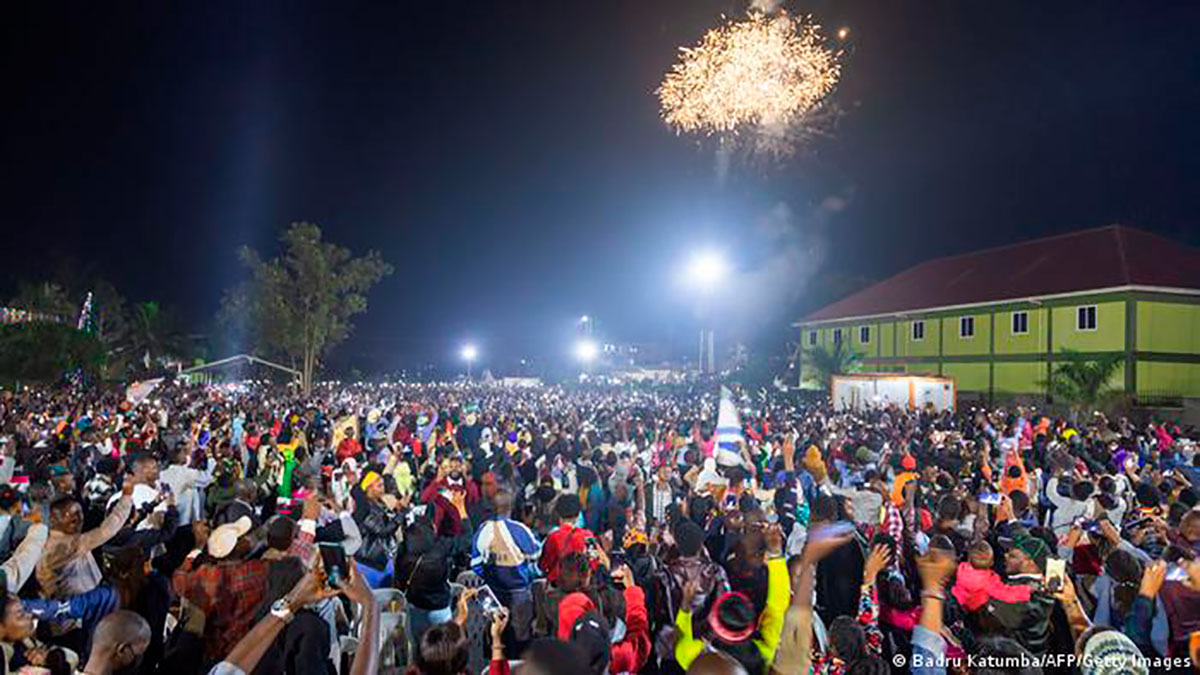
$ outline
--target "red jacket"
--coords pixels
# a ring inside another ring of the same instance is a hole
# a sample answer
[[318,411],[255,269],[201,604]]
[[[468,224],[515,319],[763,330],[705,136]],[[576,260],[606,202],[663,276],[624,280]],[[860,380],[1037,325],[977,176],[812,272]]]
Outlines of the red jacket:
[[570,553],[585,553],[587,539],[594,538],[594,534],[587,529],[570,526],[561,526],[548,536],[543,546],[542,554],[538,564],[550,583],[556,583],[559,577],[559,565],[561,558]]
[[343,463],[347,458],[356,456],[362,452],[362,446],[355,438],[347,437],[342,440],[336,449],[336,456],[339,464]]
[[[640,587],[632,586],[623,591],[626,608],[626,633],[623,640],[611,646],[609,672],[613,674],[638,672],[648,659],[652,646],[644,592]],[[573,627],[579,617],[590,611],[598,611],[591,600],[583,592],[574,592],[563,598],[559,605],[559,611],[557,636],[559,640],[569,641]]]

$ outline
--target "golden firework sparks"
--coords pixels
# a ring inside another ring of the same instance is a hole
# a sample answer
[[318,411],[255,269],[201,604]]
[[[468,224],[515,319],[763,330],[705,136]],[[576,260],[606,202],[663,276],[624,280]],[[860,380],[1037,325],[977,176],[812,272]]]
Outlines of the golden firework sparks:
[[801,122],[833,89],[838,81],[840,70],[838,55],[826,48],[818,26],[805,19],[799,19],[782,12],[769,16],[753,11],[746,20],[728,21],[707,33],[697,46],[681,48],[681,56],[657,90],[662,118],[679,132],[727,135],[750,129],[782,129]]

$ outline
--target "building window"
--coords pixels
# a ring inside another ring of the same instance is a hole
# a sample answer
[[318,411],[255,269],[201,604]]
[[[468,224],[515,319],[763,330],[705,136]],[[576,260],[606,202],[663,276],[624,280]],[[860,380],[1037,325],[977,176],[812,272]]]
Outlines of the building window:
[[834,345],[840,345],[842,342],[842,329],[838,328],[839,329],[834,329],[833,334],[833,341]]
[[816,345],[817,343],[818,334],[816,330],[811,330],[808,334],[808,344],[810,347]]
[[1097,328],[1097,308],[1094,304],[1090,306],[1082,306],[1077,308],[1077,331],[1095,331]]
[[1012,312],[1012,334],[1017,335],[1021,335],[1028,334],[1029,330],[1028,325],[1028,312],[1024,311]]
[[912,341],[922,341],[925,336],[925,321],[912,321]]
[[859,330],[859,339],[860,343],[865,344],[870,342],[870,326],[862,326]]
[[975,334],[974,316],[960,317],[960,338],[972,338]]

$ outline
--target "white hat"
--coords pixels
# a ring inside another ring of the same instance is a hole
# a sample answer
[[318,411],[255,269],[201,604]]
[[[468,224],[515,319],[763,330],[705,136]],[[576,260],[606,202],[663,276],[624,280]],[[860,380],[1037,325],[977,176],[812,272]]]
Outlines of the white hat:
[[207,553],[215,559],[222,559],[228,556],[234,549],[239,539],[252,529],[252,522],[248,516],[243,516],[236,521],[222,525],[213,530],[209,536],[207,544]]
[[703,495],[709,493],[709,486],[727,486],[727,480],[718,473],[716,468],[717,464],[715,459],[709,457],[704,460],[703,467],[701,471],[697,477],[695,487],[697,494]]

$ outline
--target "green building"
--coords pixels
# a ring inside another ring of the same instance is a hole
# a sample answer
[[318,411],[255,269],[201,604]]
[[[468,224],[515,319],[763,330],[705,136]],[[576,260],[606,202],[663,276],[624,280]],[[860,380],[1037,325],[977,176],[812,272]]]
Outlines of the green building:
[[[827,306],[797,321],[801,348],[830,347],[841,342],[859,354],[866,371],[938,374],[955,378],[961,396],[986,400],[1043,399],[1050,370],[1066,349],[1090,356],[1121,354],[1124,363],[1111,384],[1133,395],[1137,406],[1188,408],[1190,413],[1200,412],[1200,251],[1145,232],[1121,226],[1109,226],[927,261]],[[801,365],[801,385],[813,385]]]

